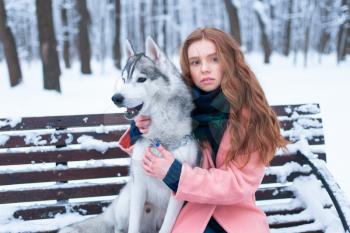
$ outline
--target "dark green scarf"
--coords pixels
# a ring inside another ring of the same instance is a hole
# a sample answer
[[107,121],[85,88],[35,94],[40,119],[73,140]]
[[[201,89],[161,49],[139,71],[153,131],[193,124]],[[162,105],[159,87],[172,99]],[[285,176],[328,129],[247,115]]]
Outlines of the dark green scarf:
[[224,96],[220,87],[217,89],[210,92],[205,92],[194,86],[192,89],[193,93],[194,101],[196,108],[192,111],[191,116],[193,120],[193,132],[195,137],[201,142],[205,141],[209,142],[212,148],[213,152],[212,157],[215,164],[216,154],[217,154],[222,137],[226,129],[229,116],[230,107],[229,103]]

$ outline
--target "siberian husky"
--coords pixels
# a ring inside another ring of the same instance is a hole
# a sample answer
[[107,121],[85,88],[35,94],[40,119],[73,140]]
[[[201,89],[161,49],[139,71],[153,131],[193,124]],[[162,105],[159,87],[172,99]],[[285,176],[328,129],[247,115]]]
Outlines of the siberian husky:
[[117,106],[126,108],[125,117],[129,119],[133,119],[140,114],[150,116],[152,121],[147,134],[143,134],[136,142],[131,156],[130,179],[121,191],[119,195],[103,213],[79,223],[73,224],[60,230],[59,233],[87,232],[102,233],[152,233],[157,232],[170,233],[184,201],[177,200],[171,195],[171,191],[163,181],[145,175],[142,165],[142,160],[146,147],[159,143],[172,152],[179,161],[194,166],[198,164],[198,145],[196,141],[191,135],[192,130],[190,112],[194,107],[190,90],[185,84],[179,72],[149,36],[146,41],[146,54],[142,53],[135,54],[131,44],[127,41],[125,50],[129,57],[122,73],[123,83],[117,90],[112,99]]

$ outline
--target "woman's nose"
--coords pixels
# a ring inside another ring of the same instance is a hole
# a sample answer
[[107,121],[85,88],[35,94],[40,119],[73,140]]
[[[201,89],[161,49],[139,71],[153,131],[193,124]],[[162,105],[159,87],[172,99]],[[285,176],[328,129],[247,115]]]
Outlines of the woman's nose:
[[207,62],[203,62],[201,66],[201,71],[204,73],[211,71],[210,70],[209,66]]

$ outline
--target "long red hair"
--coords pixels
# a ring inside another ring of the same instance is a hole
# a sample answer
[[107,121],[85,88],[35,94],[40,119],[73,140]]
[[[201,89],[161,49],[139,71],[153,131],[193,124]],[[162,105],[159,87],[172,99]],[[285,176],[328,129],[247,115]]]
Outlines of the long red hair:
[[245,62],[244,57],[237,42],[228,34],[216,28],[199,28],[191,33],[185,40],[180,51],[180,65],[185,80],[188,85],[194,85],[191,79],[188,55],[188,48],[193,42],[204,39],[212,41],[216,46],[218,57],[224,71],[221,86],[223,93],[230,104],[230,113],[228,122],[230,127],[231,139],[231,148],[225,160],[226,164],[235,159],[239,155],[245,155],[246,164],[249,160],[249,155],[255,151],[260,151],[260,161],[267,166],[275,154],[277,148],[284,148],[288,142],[284,139],[280,132],[280,126],[276,115],[269,105],[265,96],[264,92],[254,74]]

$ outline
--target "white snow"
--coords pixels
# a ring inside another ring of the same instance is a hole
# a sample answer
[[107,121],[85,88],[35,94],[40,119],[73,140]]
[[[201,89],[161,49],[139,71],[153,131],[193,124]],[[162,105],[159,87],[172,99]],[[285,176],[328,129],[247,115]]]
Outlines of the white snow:
[[11,137],[5,134],[1,134],[3,135],[0,135],[0,146],[5,145],[5,144],[10,138]]
[[104,153],[110,148],[114,148],[118,146],[118,142],[103,142],[105,141],[95,139],[91,136],[83,135],[77,139],[77,142],[83,147],[81,148],[89,151],[90,150],[94,150],[102,152],[100,153]]
[[47,144],[47,141],[45,140],[41,140],[42,138],[42,136],[35,133],[30,133],[26,134],[26,136],[24,140],[26,144],[27,145],[31,144],[38,145],[43,145]]
[[14,127],[18,124],[21,123],[22,120],[20,116],[16,116],[14,117],[10,117],[6,119],[0,120],[0,128],[7,126],[9,126],[13,128]]
[[327,199],[329,198],[322,189],[320,181],[316,179],[314,175],[311,175],[306,177],[300,176],[295,179],[292,186],[288,187],[288,189],[293,190],[296,195],[298,199],[303,201],[306,208],[303,212],[308,216],[315,216],[315,223],[322,225],[321,229],[325,229],[325,233],[343,233],[345,229],[343,229],[339,218],[334,208],[326,209],[323,208],[325,203],[328,203]]
[[299,163],[293,162],[287,162],[289,163],[286,163],[282,166],[267,167],[265,174],[268,175],[276,175],[277,177],[277,181],[282,183],[286,182],[286,178],[293,172],[299,172],[304,173],[306,174],[310,172],[311,170],[310,166],[306,165],[300,165]]

